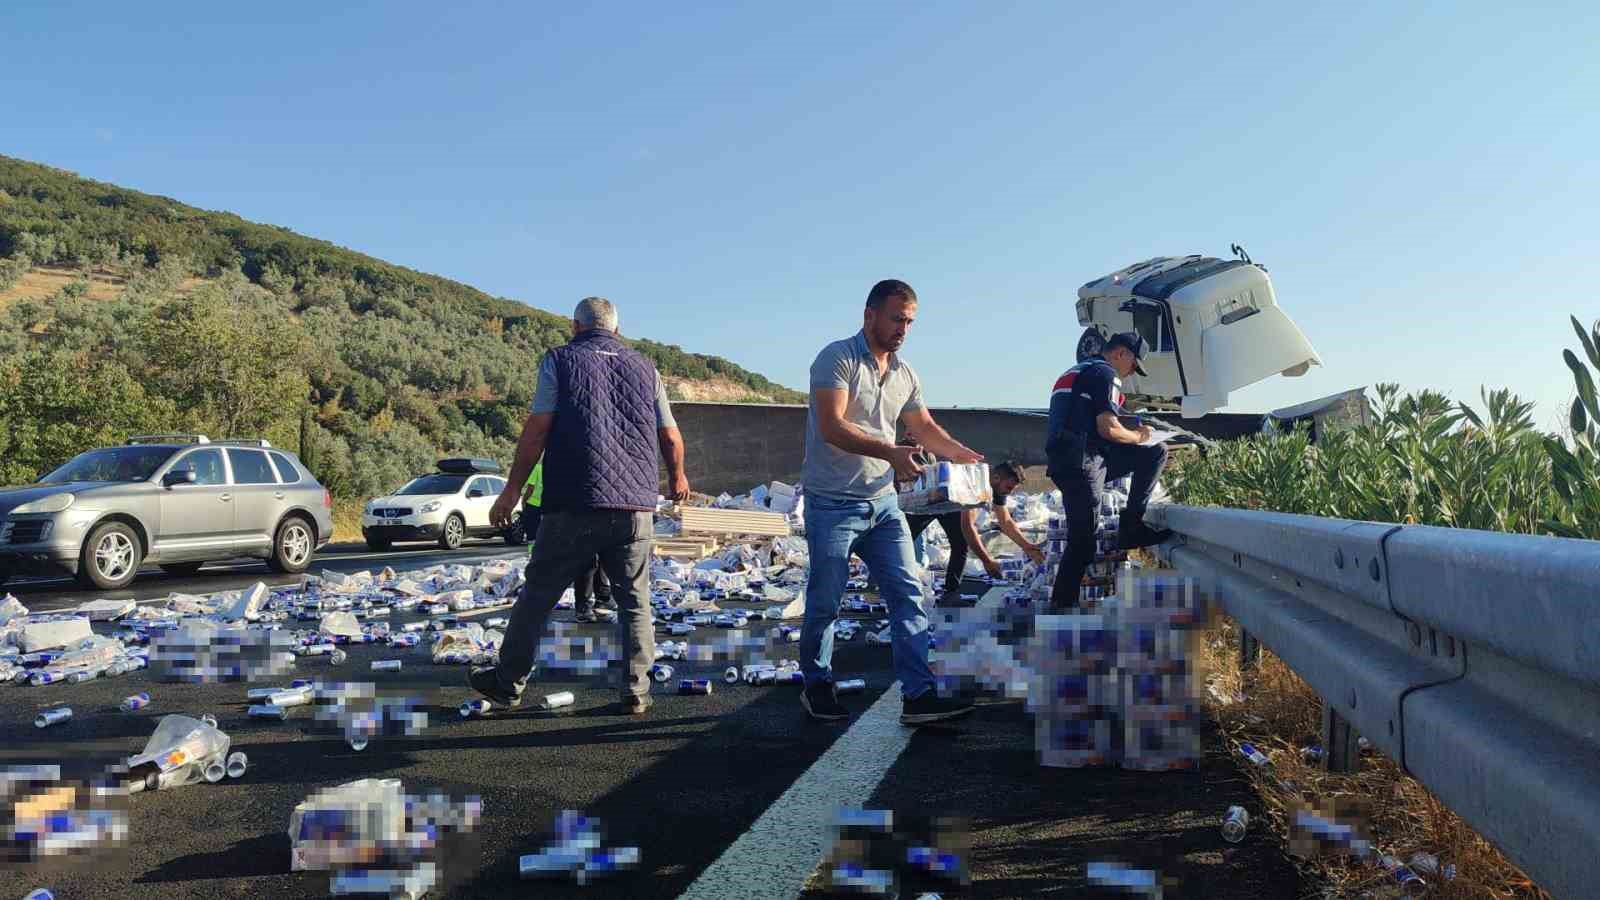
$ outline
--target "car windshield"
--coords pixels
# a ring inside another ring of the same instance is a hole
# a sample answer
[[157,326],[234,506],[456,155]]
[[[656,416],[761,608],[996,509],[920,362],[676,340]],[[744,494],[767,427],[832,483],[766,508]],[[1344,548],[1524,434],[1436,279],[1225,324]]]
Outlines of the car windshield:
[[178,448],[168,446],[127,446],[93,450],[80,454],[39,480],[40,484],[61,484],[71,482],[138,482],[148,480],[154,473]]
[[468,476],[462,475],[438,474],[433,474],[416,478],[396,492],[397,496],[416,495],[453,494],[459,491],[466,480]]

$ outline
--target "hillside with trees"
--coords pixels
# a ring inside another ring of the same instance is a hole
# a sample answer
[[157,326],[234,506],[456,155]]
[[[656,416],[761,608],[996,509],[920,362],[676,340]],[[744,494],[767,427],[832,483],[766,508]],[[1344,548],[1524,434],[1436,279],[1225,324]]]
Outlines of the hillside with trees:
[[[453,281],[404,268],[281,228],[78,177],[71,172],[0,156],[0,484],[26,483],[81,450],[138,432],[197,431],[217,436],[266,436],[276,444],[300,450],[316,474],[339,497],[367,497],[394,487],[444,453],[508,458],[535,385],[537,359],[569,336],[569,319]],[[631,340],[685,394],[703,384],[748,401],[798,402],[804,397],[726,360],[646,340]]]

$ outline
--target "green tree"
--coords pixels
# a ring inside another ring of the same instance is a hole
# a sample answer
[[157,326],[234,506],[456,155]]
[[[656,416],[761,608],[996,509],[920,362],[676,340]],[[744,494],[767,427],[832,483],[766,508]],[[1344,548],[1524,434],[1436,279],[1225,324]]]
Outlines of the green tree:
[[283,418],[294,418],[310,387],[304,373],[310,346],[305,334],[275,306],[256,302],[216,285],[206,285],[187,298],[176,298],[161,304],[147,321],[142,335],[145,352],[154,367],[147,380],[160,394],[173,399],[184,416],[197,428],[204,427],[225,435],[263,435]]

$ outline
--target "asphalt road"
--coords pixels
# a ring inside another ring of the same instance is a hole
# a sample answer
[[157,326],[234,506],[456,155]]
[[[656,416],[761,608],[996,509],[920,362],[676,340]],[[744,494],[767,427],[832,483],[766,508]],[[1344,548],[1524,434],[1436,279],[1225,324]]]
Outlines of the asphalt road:
[[[293,805],[319,789],[366,777],[401,778],[410,793],[429,789],[482,796],[484,816],[473,838],[456,842],[444,865],[447,886],[435,896],[677,897],[771,808],[795,801],[791,789],[836,742],[860,744],[862,719],[829,726],[806,721],[795,688],[717,684],[711,696],[678,696],[658,687],[655,708],[644,718],[616,714],[615,688],[596,681],[548,680],[529,689],[574,689],[577,705],[554,714],[528,709],[464,722],[455,707],[469,696],[461,666],[433,666],[421,651],[357,645],[344,666],[332,668],[325,657],[301,660],[295,676],[374,682],[414,694],[429,705],[430,727],[418,738],[375,738],[364,752],[351,751],[340,739],[306,732],[309,709],[295,709],[286,723],[263,723],[245,716],[245,685],[160,684],[143,672],[76,685],[0,688],[0,763],[55,763],[90,769],[139,751],[161,714],[210,712],[252,763],[243,779],[136,795],[131,802],[131,840],[125,850],[83,862],[0,872],[0,898],[50,885],[58,898],[316,897],[328,894],[325,873],[289,873],[287,824]],[[988,701],[966,721],[916,731],[872,790],[839,801],[894,810],[899,824],[955,815],[969,820],[971,886],[919,885],[947,897],[1082,896],[1085,862],[1117,859],[1178,878],[1166,897],[1295,897],[1299,878],[1276,841],[1255,829],[1241,846],[1225,845],[1216,829],[1223,810],[1234,802],[1257,808],[1245,780],[1213,738],[1199,772],[1157,774],[1039,768],[1033,757],[1033,724],[1019,701]],[[641,870],[587,886],[519,881],[516,859],[541,847],[561,809],[580,809],[604,821],[610,843],[641,848]],[[863,676],[869,691],[845,699],[854,712],[868,709],[893,682],[889,648],[865,645],[864,637],[837,646],[838,677]],[[134,583],[136,600],[177,590],[219,590],[256,581],[259,574],[230,572],[219,577],[176,580],[157,576]],[[317,568],[413,567],[446,560],[437,555],[360,558],[322,557]],[[30,605],[69,605],[91,597],[83,593],[26,589],[18,594]],[[30,725],[36,709],[64,703],[76,710],[72,721],[41,731]],[[754,896],[797,896],[802,880],[758,885]],[[679,676],[718,677],[721,664],[674,663]],[[121,697],[149,690],[151,706],[130,715],[117,710]],[[372,659],[403,658],[401,672],[370,672]],[[449,558],[505,556],[503,545]],[[605,635],[607,626],[579,626],[582,634]]]
[[[84,589],[73,577],[19,577],[0,586],[0,598],[8,592],[18,597],[30,610],[40,612],[68,608],[95,598],[150,600],[164,598],[173,592],[204,594],[246,587],[258,581],[274,586],[299,583],[301,576],[273,573],[263,560],[243,558],[208,564],[193,576],[173,576],[154,566],[145,566],[128,588],[110,593]],[[506,546],[501,539],[468,542],[458,551],[447,551],[423,543],[376,553],[359,543],[331,544],[318,551],[308,571],[313,574],[325,570],[348,573],[393,567],[397,572],[450,562],[470,563],[517,554],[516,548]]]

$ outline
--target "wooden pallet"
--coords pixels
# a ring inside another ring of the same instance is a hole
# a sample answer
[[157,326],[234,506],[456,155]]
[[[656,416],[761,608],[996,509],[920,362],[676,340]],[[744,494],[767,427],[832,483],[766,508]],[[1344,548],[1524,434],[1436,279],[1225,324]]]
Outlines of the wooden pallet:
[[709,556],[716,552],[719,547],[718,541],[704,538],[675,538],[673,539],[657,539],[654,543],[654,553],[658,556],[677,556],[688,557],[698,560]]
[[736,510],[692,508],[683,508],[681,512],[683,536],[704,534],[719,535],[789,536],[790,532],[787,516],[777,513]]

